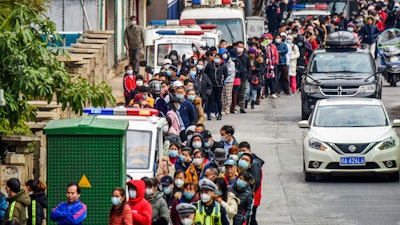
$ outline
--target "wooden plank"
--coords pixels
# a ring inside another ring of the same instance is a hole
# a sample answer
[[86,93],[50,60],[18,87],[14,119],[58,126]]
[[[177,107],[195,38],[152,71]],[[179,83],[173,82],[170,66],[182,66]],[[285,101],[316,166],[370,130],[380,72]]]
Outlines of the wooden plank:
[[70,55],[78,55],[83,57],[83,59],[92,59],[93,57],[93,60],[96,56],[96,54],[85,54],[75,53]]
[[84,38],[88,38],[103,39],[107,39],[112,37],[112,35],[104,34],[88,34],[86,33],[81,36]]
[[83,60],[83,57],[76,55],[69,55],[69,57],[67,56],[58,56],[57,59],[58,61],[65,62],[75,62]]
[[83,43],[85,44],[80,43],[82,44],[71,44],[71,47],[76,48],[80,48],[95,49],[102,49],[103,47],[102,45],[96,44],[89,44]]
[[112,34],[110,35],[114,34],[114,31],[112,30],[85,30],[84,33],[93,34]]
[[77,42],[82,43],[97,44],[107,44],[107,40],[103,39],[77,39]]
[[62,105],[58,105],[56,101],[53,101],[48,104],[47,101],[42,101],[36,100],[38,101],[28,101],[28,104],[32,105],[40,109],[51,109],[51,110],[56,108],[60,108],[61,106]]
[[92,49],[76,48],[70,48],[66,50],[70,51],[68,52],[75,53],[96,53],[99,51],[96,49]]

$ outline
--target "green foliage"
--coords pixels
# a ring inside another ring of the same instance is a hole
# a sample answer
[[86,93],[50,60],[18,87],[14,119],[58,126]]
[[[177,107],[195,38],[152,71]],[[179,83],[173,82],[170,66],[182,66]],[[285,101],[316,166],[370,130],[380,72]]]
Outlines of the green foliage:
[[[111,88],[103,82],[96,86],[82,78],[78,78],[76,82],[72,82],[71,75],[65,70],[64,63],[57,60],[57,57],[64,54],[63,50],[46,46],[49,42],[48,36],[54,36],[56,42],[59,35],[54,35],[56,27],[54,23],[43,13],[47,0],[2,0],[0,3],[0,52],[2,53],[0,59],[0,89],[4,89],[4,93],[6,101],[6,106],[0,106],[0,125],[7,123],[1,121],[8,120],[9,124],[5,127],[11,128],[7,131],[0,131],[0,133],[17,133],[21,131],[13,129],[22,125],[22,122],[36,119],[35,108],[29,105],[26,101],[34,99],[43,99],[50,103],[55,96],[58,103],[61,103],[64,109],[68,104],[75,113],[82,113],[83,108],[86,104],[90,104],[96,107],[98,106],[105,107],[107,103],[114,104],[115,100],[111,93]],[[22,131],[26,128],[21,127]]]

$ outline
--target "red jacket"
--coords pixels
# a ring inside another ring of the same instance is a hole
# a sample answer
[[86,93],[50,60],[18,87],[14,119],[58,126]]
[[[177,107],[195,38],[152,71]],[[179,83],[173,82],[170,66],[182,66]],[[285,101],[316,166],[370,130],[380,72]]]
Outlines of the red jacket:
[[254,195],[254,206],[260,206],[260,204],[262,193],[261,195],[262,187],[262,176],[263,178],[262,168],[260,168],[260,184],[257,190],[255,190]]
[[145,183],[141,180],[131,180],[127,182],[127,184],[131,184],[136,187],[137,193],[137,195],[135,199],[129,199],[128,204],[130,206],[132,213],[133,225],[151,225],[152,223],[152,207],[150,203],[144,198],[145,192]]
[[137,87],[136,82],[136,76],[133,75],[132,78],[128,75],[125,75],[123,81],[124,95],[125,97],[129,97],[130,95],[131,90],[132,90]]

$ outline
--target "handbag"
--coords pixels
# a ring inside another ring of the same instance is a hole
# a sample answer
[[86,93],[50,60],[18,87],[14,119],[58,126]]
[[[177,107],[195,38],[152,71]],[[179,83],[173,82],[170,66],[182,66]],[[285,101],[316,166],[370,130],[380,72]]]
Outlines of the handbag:
[[239,78],[234,78],[233,86],[240,86],[241,82],[241,79]]

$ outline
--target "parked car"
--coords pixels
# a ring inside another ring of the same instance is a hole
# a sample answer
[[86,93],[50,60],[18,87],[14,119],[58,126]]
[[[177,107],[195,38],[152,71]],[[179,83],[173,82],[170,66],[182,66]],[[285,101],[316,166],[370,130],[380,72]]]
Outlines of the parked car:
[[400,127],[400,120],[395,120],[391,124],[384,106],[380,100],[371,98],[331,98],[318,101],[313,112],[308,120],[303,120],[298,123],[299,127],[309,129],[303,140],[303,156],[305,181],[316,181],[316,175],[333,174],[357,174],[368,173],[372,174],[383,173],[388,175],[389,180],[395,181],[399,181],[400,146],[399,139],[393,127]]

